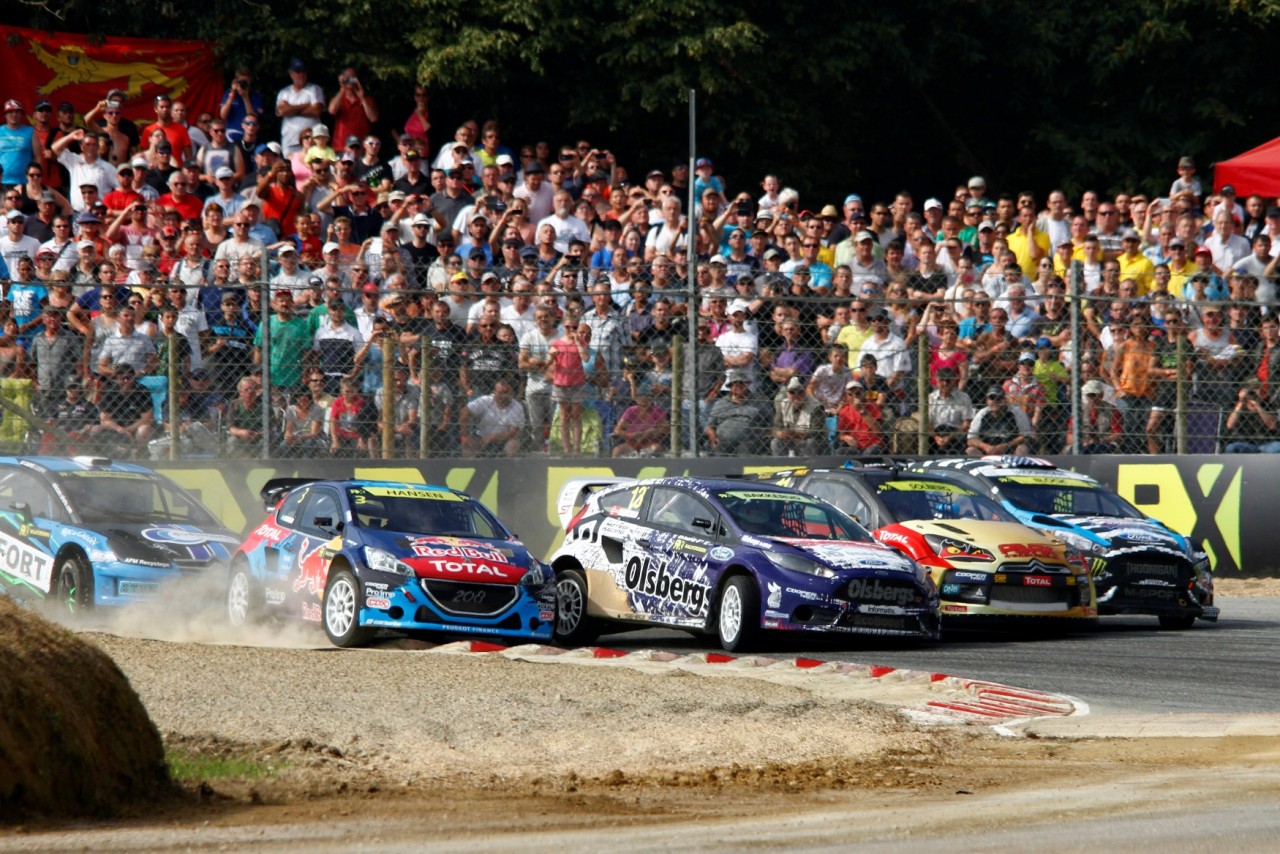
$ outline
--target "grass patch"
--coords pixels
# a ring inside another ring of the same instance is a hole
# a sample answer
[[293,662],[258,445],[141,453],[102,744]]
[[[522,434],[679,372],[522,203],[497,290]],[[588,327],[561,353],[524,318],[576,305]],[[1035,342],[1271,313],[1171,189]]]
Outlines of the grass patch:
[[274,775],[278,766],[260,762],[244,757],[211,756],[178,750],[168,750],[165,756],[172,778],[179,782],[189,783],[231,778],[250,780],[262,779]]

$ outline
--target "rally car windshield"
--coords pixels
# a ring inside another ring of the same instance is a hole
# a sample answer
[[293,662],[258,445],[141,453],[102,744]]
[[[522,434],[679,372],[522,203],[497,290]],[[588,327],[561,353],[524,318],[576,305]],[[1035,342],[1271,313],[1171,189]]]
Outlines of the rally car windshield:
[[190,524],[201,527],[220,527],[220,523],[195,501],[163,478],[141,472],[95,471],[73,471],[61,473],[59,484],[66,493],[71,505],[85,523],[94,524],[117,522],[164,522]]
[[857,541],[872,542],[873,538],[862,526],[834,506],[812,498],[793,494],[746,490],[724,490],[716,495],[726,512],[744,532],[763,536],[823,540]]
[[923,480],[904,480],[898,479],[879,484],[877,490],[893,519],[900,522],[939,519],[970,519],[988,521],[1016,522],[1015,517],[988,498],[966,489],[955,487],[948,483]]
[[357,522],[363,528],[382,529],[404,533],[464,536],[506,540],[512,535],[480,504],[451,492],[372,487],[353,487],[348,490],[349,501]]
[[1146,518],[1143,514],[1116,493],[1089,482],[1041,477],[1023,478],[1012,476],[998,478],[1002,494],[1016,507],[1031,513],[1132,518]]

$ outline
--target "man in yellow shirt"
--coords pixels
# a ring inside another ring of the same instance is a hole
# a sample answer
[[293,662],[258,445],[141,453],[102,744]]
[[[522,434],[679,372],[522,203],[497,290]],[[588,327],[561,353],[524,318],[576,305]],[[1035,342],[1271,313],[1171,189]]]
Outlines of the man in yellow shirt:
[[874,330],[869,320],[869,304],[865,301],[858,298],[850,302],[850,323],[840,329],[835,342],[843,345],[847,348],[851,364],[860,359],[860,352],[864,343],[874,334]]
[[1151,288],[1154,278],[1154,263],[1139,251],[1140,237],[1135,229],[1129,228],[1122,231],[1122,250],[1117,259],[1120,265],[1120,275],[1122,280],[1132,278],[1137,284],[1139,297],[1145,296]]
[[1032,205],[1024,205],[1018,212],[1017,227],[1009,232],[1006,239],[1009,250],[1014,253],[1024,274],[1031,278],[1035,277],[1039,260],[1050,253],[1049,237],[1047,233],[1036,228],[1036,212]]
[[1183,238],[1175,236],[1169,243],[1170,260],[1168,264],[1170,276],[1168,288],[1170,292],[1176,296],[1181,296],[1190,277],[1197,271],[1196,265],[1188,253],[1186,244]]

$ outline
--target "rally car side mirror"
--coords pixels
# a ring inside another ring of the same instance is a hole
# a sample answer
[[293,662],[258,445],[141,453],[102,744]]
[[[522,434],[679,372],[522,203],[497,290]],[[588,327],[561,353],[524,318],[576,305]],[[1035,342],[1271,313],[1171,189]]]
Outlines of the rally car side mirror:
[[10,505],[10,508],[18,513],[21,517],[24,523],[29,524],[33,523],[33,517],[29,503],[25,502],[17,502]]

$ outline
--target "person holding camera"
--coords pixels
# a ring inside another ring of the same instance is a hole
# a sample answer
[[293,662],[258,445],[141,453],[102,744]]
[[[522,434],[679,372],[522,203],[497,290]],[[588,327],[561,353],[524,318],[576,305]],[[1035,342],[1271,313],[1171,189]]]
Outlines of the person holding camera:
[[243,123],[247,119],[259,120],[263,112],[263,103],[261,93],[252,89],[252,74],[247,66],[241,65],[236,68],[231,85],[223,94],[219,103],[219,115],[225,124],[227,140],[231,142],[238,142],[244,135]]
[[1255,378],[1250,378],[1243,383],[1237,392],[1237,401],[1227,417],[1223,438],[1227,443],[1225,447],[1225,453],[1262,453],[1273,454],[1280,453],[1280,434],[1277,430],[1277,413],[1260,398],[1260,382]]
[[339,76],[339,91],[328,101],[327,110],[332,116],[334,121],[334,139],[344,141],[352,136],[363,139],[372,133],[374,123],[378,121],[379,111],[376,100],[366,93],[353,68],[347,66]]

